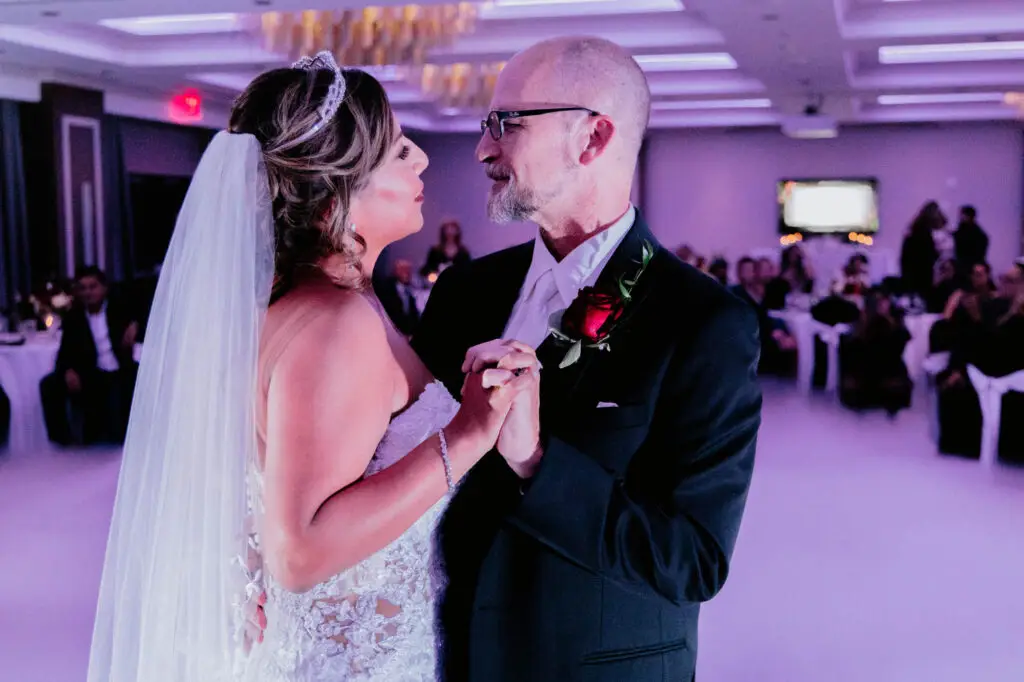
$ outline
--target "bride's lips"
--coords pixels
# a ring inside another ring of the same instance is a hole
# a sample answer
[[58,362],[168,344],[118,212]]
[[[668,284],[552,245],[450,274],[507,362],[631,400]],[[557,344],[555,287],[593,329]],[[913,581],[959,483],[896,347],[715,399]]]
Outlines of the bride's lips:
[[423,202],[425,199],[424,194],[425,193],[421,192],[416,196],[415,201],[419,203]]

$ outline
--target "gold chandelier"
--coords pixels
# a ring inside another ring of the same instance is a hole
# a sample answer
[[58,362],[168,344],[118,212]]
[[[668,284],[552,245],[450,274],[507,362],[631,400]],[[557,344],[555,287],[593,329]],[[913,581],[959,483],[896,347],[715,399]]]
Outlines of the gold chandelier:
[[436,48],[449,46],[455,38],[473,30],[477,14],[477,7],[470,1],[436,5],[410,5],[330,11],[277,12],[261,15],[261,31],[269,50],[286,54],[293,60],[325,50],[331,51],[341,66],[420,65],[425,63],[428,52]]
[[484,109],[489,105],[498,76],[505,62],[478,64],[461,63],[444,65],[428,64],[422,68],[420,88],[441,109]]

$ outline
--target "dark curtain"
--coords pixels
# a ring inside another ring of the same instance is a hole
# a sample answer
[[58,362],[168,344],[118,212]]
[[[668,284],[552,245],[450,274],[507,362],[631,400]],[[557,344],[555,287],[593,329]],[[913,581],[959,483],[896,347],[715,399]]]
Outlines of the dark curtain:
[[2,99],[0,103],[0,308],[9,309],[13,307],[16,293],[22,292],[27,296],[31,288],[31,279],[26,202],[25,197],[26,191],[21,139],[21,122],[18,103]]
[[102,125],[105,219],[105,230],[107,250],[106,258],[108,275],[112,281],[123,281],[135,277],[133,215],[130,203],[130,183],[125,161],[120,118],[105,115]]

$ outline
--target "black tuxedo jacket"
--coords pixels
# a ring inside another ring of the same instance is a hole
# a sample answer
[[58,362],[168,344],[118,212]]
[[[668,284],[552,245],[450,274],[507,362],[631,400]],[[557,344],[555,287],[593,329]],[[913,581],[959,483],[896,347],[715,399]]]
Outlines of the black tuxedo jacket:
[[[56,371],[62,375],[69,369],[74,369],[81,377],[97,370],[98,352],[85,309],[77,304],[63,320],[61,341],[56,363]],[[121,369],[127,369],[133,366],[132,348],[123,346],[122,341],[127,327],[131,324],[133,316],[130,311],[115,298],[107,298],[106,315],[112,347]]]
[[[711,279],[663,250],[639,217],[600,277],[599,286],[636,273],[645,240],[654,246],[654,257],[635,289],[626,319],[610,339],[610,352],[585,350],[579,362],[563,370],[557,367],[566,350],[547,340],[538,351],[543,364],[541,392],[545,454],[537,474],[525,488],[496,451],[489,454],[464,478],[441,524],[439,540],[449,582],[441,608],[444,671],[447,682],[690,681],[695,668],[699,604],[713,597],[724,584],[746,499],[760,419],[761,394],[757,383],[758,323],[752,309]],[[460,367],[468,347],[501,337],[531,262],[532,244],[524,244],[445,272],[436,284],[413,344],[428,366],[457,395],[462,383]]]

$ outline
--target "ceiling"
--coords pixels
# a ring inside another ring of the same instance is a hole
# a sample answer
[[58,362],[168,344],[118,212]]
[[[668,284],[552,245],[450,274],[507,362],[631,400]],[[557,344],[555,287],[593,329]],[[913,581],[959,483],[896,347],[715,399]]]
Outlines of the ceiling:
[[[798,136],[815,136],[834,125],[951,121],[1014,120],[1022,111],[1004,102],[1005,93],[1024,91],[1024,0],[683,0],[497,0],[483,4],[475,30],[428,56],[435,63],[500,61],[543,37],[570,34],[599,34],[630,49],[648,72],[654,99],[653,127],[778,126]],[[232,98],[258,71],[287,63],[286,57],[269,52],[253,29],[261,11],[358,8],[371,3],[343,0],[0,0],[0,97],[38,100],[40,82],[60,82],[105,90],[107,109],[113,113],[166,120],[171,95],[191,86],[202,94],[204,126],[222,127]],[[417,84],[390,69],[378,69],[406,127],[435,131],[477,131],[480,112],[448,110],[425,95]],[[150,17],[149,21],[119,24],[110,20]],[[409,0],[376,0],[375,5],[402,5]]]

